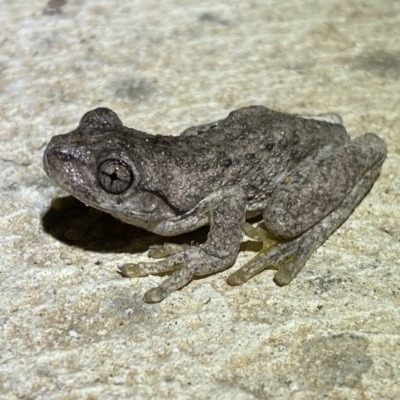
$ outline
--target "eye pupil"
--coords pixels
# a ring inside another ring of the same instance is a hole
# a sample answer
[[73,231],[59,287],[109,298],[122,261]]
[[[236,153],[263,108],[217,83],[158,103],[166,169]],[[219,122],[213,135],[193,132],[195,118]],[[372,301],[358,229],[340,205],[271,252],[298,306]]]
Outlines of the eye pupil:
[[101,187],[107,192],[113,194],[121,194],[131,187],[134,180],[134,176],[131,167],[125,162],[121,160],[115,159],[107,159],[100,164],[98,168],[98,180]]

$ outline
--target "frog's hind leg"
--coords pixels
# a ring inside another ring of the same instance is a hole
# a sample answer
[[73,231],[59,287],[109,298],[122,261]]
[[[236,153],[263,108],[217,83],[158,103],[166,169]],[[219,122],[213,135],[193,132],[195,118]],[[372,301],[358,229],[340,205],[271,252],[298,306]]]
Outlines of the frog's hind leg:
[[234,287],[242,284],[254,276],[267,269],[277,270],[274,279],[279,286],[288,285],[300,271],[316,249],[347,219],[357,205],[362,199],[370,188],[377,175],[376,171],[369,171],[359,183],[348,197],[343,202],[339,208],[331,213],[322,221],[299,237],[289,242],[279,244],[267,253],[261,254],[253,259],[237,271],[229,276],[227,282]]
[[269,269],[277,270],[274,279],[278,285],[286,285],[290,283],[299,272],[308,260],[312,254],[349,216],[372,186],[378,175],[386,154],[386,147],[382,140],[375,135],[371,134],[367,134],[360,138],[360,142],[364,140],[370,143],[373,150],[371,157],[370,166],[366,173],[361,177],[350,192],[344,199],[339,206],[329,213],[326,217],[309,229],[292,240],[281,243],[268,252],[259,254],[252,260],[236,272],[229,276],[228,283],[234,286],[241,285],[249,279],[264,270]]

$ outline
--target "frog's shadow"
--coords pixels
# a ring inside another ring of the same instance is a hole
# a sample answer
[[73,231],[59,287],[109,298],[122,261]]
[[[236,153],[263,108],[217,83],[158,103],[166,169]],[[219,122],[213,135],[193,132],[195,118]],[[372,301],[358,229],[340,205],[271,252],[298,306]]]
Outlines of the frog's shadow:
[[[131,225],[122,222],[108,214],[94,209],[88,206],[71,196],[53,199],[51,208],[42,215],[42,225],[46,233],[68,245],[100,253],[125,253],[134,254],[146,252],[151,245],[161,245],[166,242],[180,244],[200,244],[206,241],[209,227],[204,227],[192,232],[170,237],[161,236]],[[241,250],[257,251],[260,244],[251,241],[242,243]]]
[[[122,222],[108,214],[87,206],[72,196],[53,199],[52,206],[42,216],[42,224],[44,231],[58,240],[68,245],[100,253],[120,253],[137,254],[146,252],[151,245],[161,245],[167,242],[181,244],[197,245],[206,242],[209,227],[205,226],[195,231],[176,236],[168,237],[158,235],[137,227]],[[240,251],[259,251],[261,247],[260,243],[253,241],[246,241],[241,244]],[[206,276],[193,278],[197,280]],[[170,273],[162,273],[161,277]]]
[[52,207],[47,210],[42,217],[42,225],[46,233],[52,236],[58,240],[71,246],[101,253],[128,253],[133,254],[145,252],[152,245],[161,245],[167,241],[173,243],[203,243],[206,239],[208,230],[207,226],[196,231],[181,235],[167,238],[150,232],[140,228],[122,222],[108,214],[94,209],[84,204],[71,196],[55,198],[52,202]]

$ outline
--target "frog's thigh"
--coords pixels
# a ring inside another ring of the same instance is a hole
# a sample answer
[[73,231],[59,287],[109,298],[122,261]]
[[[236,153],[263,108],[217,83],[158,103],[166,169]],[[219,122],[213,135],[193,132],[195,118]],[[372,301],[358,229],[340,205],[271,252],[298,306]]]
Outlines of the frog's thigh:
[[286,175],[271,195],[263,214],[264,220],[268,230],[276,236],[285,239],[290,239],[300,235],[322,220],[331,212],[336,209],[357,185],[360,180],[371,170],[379,170],[386,153],[386,147],[382,140],[374,134],[366,134],[341,146],[328,145],[320,149],[303,161],[295,168]]
[[[361,158],[365,158],[364,172],[358,179],[341,203],[319,222],[303,233],[290,241],[277,246],[268,253],[258,255],[251,261],[228,278],[228,283],[232,285],[239,285],[265,269],[278,269],[274,280],[280,285],[286,285],[297,275],[314,251],[344,222],[372,186],[378,175],[386,154],[386,147],[383,141],[373,134],[367,134],[349,143],[348,156],[360,167]],[[354,160],[354,151],[360,155]],[[362,169],[356,168],[359,174]]]
[[336,210],[332,212],[319,223],[312,228],[297,239],[295,244],[296,252],[294,257],[280,267],[274,278],[277,284],[281,286],[289,284],[300,271],[315,250],[325,242],[329,237],[350,215],[366,194],[370,189],[379,174],[379,168],[374,167],[366,173]]

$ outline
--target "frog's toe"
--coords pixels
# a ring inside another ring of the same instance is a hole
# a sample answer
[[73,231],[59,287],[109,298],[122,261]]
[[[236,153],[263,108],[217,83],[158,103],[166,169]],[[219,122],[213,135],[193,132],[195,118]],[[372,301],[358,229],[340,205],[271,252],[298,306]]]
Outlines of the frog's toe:
[[148,276],[148,272],[143,264],[139,263],[140,264],[131,263],[128,263],[124,264],[118,268],[119,270],[118,272],[125,277],[130,277],[128,278],[135,277],[143,277]]
[[274,278],[275,283],[279,286],[285,286],[289,284],[296,276],[302,268],[308,259],[308,258],[294,257],[279,268],[279,270],[275,273]]
[[179,244],[169,243],[167,242],[162,245],[154,245],[150,247],[148,254],[149,257],[157,259],[165,258],[166,257],[182,252],[187,249],[191,247],[190,246],[186,244]]
[[240,270],[232,274],[228,277],[227,282],[230,286],[240,286],[247,281],[245,274]]
[[167,257],[170,254],[165,251],[164,245],[151,245],[148,252],[148,257],[158,259]]
[[164,291],[162,288],[158,287],[151,289],[146,292],[143,297],[143,300],[147,303],[156,303],[160,302],[167,297],[169,293]]
[[[291,259],[296,256],[297,247],[292,245],[291,243],[282,243],[272,248],[269,252],[264,249],[262,249],[255,257],[242,267],[227,278],[227,283],[232,286],[239,286],[241,285],[256,275],[265,270],[277,270],[279,275],[281,270],[286,271],[286,267],[285,263],[291,264]],[[291,281],[284,283],[286,279],[282,279],[282,285],[288,284]],[[282,272],[281,275],[285,275],[285,272]]]

